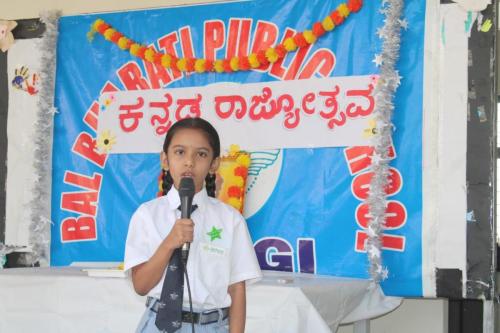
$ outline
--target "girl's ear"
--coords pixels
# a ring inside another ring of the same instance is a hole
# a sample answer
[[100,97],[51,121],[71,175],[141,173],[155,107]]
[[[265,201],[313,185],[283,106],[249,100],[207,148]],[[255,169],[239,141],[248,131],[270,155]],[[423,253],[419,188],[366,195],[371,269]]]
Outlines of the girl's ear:
[[161,168],[164,170],[168,170],[168,162],[167,155],[166,153],[162,151],[160,157],[161,164]]
[[211,166],[209,172],[213,174],[215,174],[218,168],[219,168],[220,162],[220,157],[217,157],[212,161]]

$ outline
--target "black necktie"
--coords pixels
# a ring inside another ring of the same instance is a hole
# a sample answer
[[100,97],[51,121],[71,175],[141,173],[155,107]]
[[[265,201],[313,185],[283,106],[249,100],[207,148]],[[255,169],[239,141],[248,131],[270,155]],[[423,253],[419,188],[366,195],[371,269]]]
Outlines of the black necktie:
[[[171,256],[162,288],[155,324],[160,331],[170,333],[176,332],[182,326],[182,310],[184,282],[183,274],[184,270],[184,265],[181,259],[181,248],[177,248]],[[198,207],[194,204],[191,208],[191,213]]]

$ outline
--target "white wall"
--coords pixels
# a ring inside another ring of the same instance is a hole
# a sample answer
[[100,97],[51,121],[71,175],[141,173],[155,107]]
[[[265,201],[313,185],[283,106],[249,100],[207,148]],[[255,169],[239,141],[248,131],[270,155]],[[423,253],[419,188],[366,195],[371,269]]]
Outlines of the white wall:
[[0,19],[10,19],[31,18],[38,17],[40,12],[46,10],[61,10],[63,15],[67,15],[91,13],[107,11],[114,11],[130,9],[153,8],[186,4],[206,3],[213,2],[220,2],[213,0],[15,0],[0,0]]
[[[0,19],[17,19],[38,17],[40,12],[46,10],[61,10],[63,15],[67,15],[131,9],[162,7],[183,4],[191,4],[213,2],[219,2],[211,0],[98,0],[0,0]],[[371,321],[371,333],[418,333],[422,332],[431,333],[447,333],[447,300],[434,300],[406,299],[398,309],[387,315]],[[341,333],[353,333],[353,325],[347,325],[342,327],[337,331]]]

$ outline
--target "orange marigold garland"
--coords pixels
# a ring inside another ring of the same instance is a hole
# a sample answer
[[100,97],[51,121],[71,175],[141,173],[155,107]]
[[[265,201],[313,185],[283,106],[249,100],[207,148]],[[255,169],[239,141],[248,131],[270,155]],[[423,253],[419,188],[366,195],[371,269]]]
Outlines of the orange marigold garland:
[[285,57],[287,53],[291,52],[314,43],[327,32],[334,30],[336,26],[341,25],[351,13],[356,13],[362,8],[363,0],[348,0],[347,3],[342,3],[326,17],[320,22],[315,22],[310,30],[306,30],[302,32],[298,32],[292,37],[286,38],[282,44],[252,53],[247,56],[234,57],[229,59],[210,60],[201,58],[178,58],[172,54],[159,52],[152,48],[137,43],[125,36],[107,23],[103,19],[98,19],[93,22],[90,30],[87,35],[89,40],[93,39],[95,33],[99,33],[107,40],[117,45],[120,49],[129,51],[131,55],[141,58],[143,60],[160,65],[165,68],[185,72],[191,72],[202,73],[207,72],[228,73],[240,71],[246,71],[277,62]]
[[228,154],[221,157],[221,162],[218,170],[218,174],[221,178],[222,181],[220,187],[217,197],[222,201],[232,206],[243,213],[246,182],[249,167],[251,162],[250,153],[240,150],[237,145],[231,145]]

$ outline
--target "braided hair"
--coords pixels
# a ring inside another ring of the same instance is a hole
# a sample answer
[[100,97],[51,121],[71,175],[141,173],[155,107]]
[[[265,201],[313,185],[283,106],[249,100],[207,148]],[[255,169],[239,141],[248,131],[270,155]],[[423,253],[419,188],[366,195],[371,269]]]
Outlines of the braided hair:
[[214,174],[210,174],[210,173],[206,175],[205,181],[207,193],[210,196],[215,198],[216,184],[216,175]]
[[161,173],[162,181],[162,195],[166,195],[171,188],[173,184],[173,179],[169,171],[164,169],[162,169],[162,175]]
[[[165,138],[163,146],[163,151],[166,155],[169,146],[176,132],[182,129],[196,129],[201,131],[205,136],[209,143],[209,144],[213,151],[213,157],[214,159],[220,156],[220,140],[217,132],[213,126],[207,121],[201,118],[185,118],[175,123],[168,131]],[[173,185],[173,179],[169,171],[162,170],[162,187],[163,195],[166,195]],[[212,197],[215,197],[216,182],[216,178],[215,174],[210,174],[209,172],[205,179],[207,194]]]

